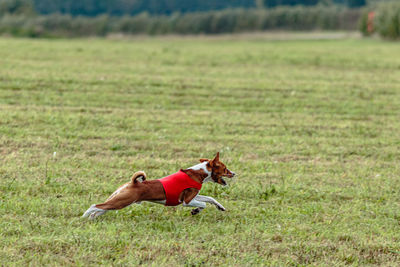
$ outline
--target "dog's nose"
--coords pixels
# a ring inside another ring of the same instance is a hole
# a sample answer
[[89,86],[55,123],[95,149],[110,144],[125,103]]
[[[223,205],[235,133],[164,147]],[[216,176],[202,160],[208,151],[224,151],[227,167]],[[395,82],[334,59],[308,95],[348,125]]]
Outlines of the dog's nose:
[[232,177],[233,177],[237,174],[234,172],[230,172],[232,173]]

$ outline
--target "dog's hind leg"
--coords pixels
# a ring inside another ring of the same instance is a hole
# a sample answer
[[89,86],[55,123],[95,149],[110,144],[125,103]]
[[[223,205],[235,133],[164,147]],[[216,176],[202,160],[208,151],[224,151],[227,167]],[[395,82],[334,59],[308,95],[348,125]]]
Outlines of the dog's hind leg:
[[[106,213],[108,210],[117,209],[115,204],[119,202],[113,201],[111,201],[115,198],[127,187],[131,183],[126,183],[117,189],[104,203],[100,204],[93,204],[82,216],[82,218],[86,218],[89,217],[89,219],[93,219]],[[114,203],[114,205],[111,204]]]
[[121,209],[134,203],[140,203],[140,192],[138,191],[138,187],[146,178],[146,174],[143,171],[137,172],[132,176],[131,181],[119,187],[104,203],[92,205],[82,216],[84,218],[89,217],[91,220],[105,213],[109,210],[116,210]]
[[86,218],[89,217],[89,219],[93,219],[101,215],[102,215],[108,211],[106,210],[105,210],[97,208],[95,204],[93,204],[82,216],[82,218]]
[[121,187],[115,192],[103,203],[95,205],[95,208],[103,210],[118,210],[128,206],[134,203],[140,202],[140,192],[138,189],[138,185],[136,184],[132,184],[131,182],[126,184]]
[[115,195],[110,199],[103,203],[99,204],[94,204],[84,213],[82,217],[85,218],[89,217],[89,219],[93,219],[104,214],[105,213],[110,210],[118,210],[137,202],[140,203],[135,197],[131,195],[127,192],[123,192]]

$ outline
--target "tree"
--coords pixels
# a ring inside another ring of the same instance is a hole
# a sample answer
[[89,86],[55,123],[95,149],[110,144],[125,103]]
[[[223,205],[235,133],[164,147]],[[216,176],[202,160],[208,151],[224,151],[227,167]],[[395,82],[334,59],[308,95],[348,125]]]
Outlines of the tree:
[[33,2],[30,0],[4,0],[0,1],[0,16],[7,14],[11,14],[20,15],[24,14],[25,15],[31,15],[35,14]]
[[366,0],[348,0],[347,3],[348,6],[352,8],[364,6],[366,5]]

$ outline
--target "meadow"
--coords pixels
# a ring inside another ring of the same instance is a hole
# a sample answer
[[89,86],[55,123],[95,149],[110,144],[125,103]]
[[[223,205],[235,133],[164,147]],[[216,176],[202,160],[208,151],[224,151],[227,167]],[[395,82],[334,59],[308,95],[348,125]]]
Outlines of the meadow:
[[[63,266],[133,266],[323,266],[394,266],[400,263],[400,149],[400,48],[399,43],[357,38],[325,40],[311,38],[279,40],[258,38],[161,37],[123,39],[0,39],[0,263],[7,266],[40,265]],[[190,216],[190,208],[170,207],[147,203],[108,213],[93,222],[79,218],[92,203],[101,203],[121,184],[126,182],[135,171],[144,170],[152,180],[196,164],[201,157],[212,158],[218,150],[221,154],[221,160],[238,175],[224,188],[216,184],[204,184],[202,194],[212,196],[228,209],[224,213],[211,206],[198,215]]]

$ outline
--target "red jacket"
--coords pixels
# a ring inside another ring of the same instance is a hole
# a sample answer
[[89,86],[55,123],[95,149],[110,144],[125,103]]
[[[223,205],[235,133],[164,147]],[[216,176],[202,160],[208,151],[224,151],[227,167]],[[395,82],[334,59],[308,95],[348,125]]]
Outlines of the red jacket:
[[180,204],[179,200],[179,196],[182,191],[188,188],[195,188],[201,190],[202,184],[197,182],[191,178],[185,173],[182,171],[177,172],[177,173],[167,176],[163,178],[159,179],[163,186],[166,196],[166,206],[175,206]]

